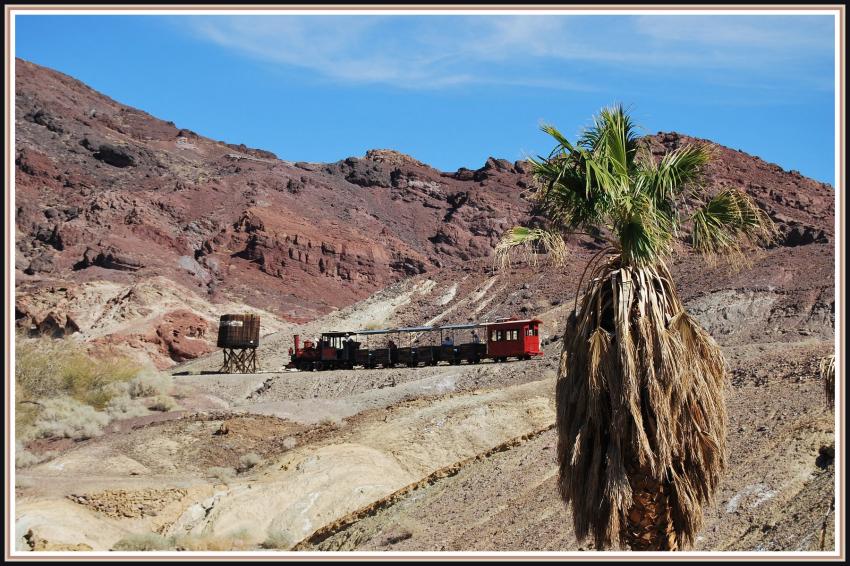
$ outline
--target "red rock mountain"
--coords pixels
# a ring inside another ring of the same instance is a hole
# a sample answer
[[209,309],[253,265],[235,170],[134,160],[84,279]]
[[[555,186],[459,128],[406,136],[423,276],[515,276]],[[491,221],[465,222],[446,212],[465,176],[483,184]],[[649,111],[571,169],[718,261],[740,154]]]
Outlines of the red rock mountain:
[[[525,163],[492,158],[479,167],[444,173],[393,150],[375,150],[334,163],[288,162],[266,151],[209,139],[108,98],[67,75],[18,59],[15,80],[15,221],[16,319],[31,331],[58,335],[78,332],[93,340],[129,343],[163,355],[169,364],[209,351],[216,313],[246,305],[270,314],[274,321],[304,322],[364,298],[398,280],[424,273],[446,278],[472,260],[492,258],[494,245],[508,227],[533,220],[525,191],[529,182]],[[734,185],[750,192],[778,223],[784,235],[778,249],[815,245],[830,262],[834,231],[834,190],[830,187],[738,151],[719,146],[708,177],[712,191]],[[656,152],[695,140],[675,133],[660,134],[647,139]]]

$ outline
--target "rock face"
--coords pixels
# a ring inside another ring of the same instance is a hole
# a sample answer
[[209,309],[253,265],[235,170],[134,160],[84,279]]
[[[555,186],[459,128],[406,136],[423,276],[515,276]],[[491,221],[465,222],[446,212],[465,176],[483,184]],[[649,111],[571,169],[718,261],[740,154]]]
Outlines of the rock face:
[[[15,267],[19,288],[16,301],[20,313],[29,313],[27,297],[60,284],[91,285],[101,281],[130,287],[152,278],[164,278],[210,304],[230,301],[272,313],[280,319],[299,323],[356,302],[401,279],[425,273],[436,278],[473,260],[489,260],[503,231],[518,223],[540,223],[525,193],[531,182],[528,163],[490,157],[481,167],[444,173],[393,150],[377,149],[330,164],[281,161],[271,152],[211,140],[109,99],[71,77],[19,59],[16,63],[16,214]],[[711,190],[737,185],[752,194],[782,228],[782,247],[828,244],[834,239],[834,189],[740,152],[716,145],[717,157],[708,174]],[[54,311],[55,321],[43,323],[50,307],[40,303],[40,311],[21,315],[21,323],[53,335],[92,329],[84,323],[67,324],[67,316],[82,320],[77,312]],[[198,349],[181,338],[158,337],[171,360],[190,358]],[[693,140],[678,134],[660,134],[646,139],[655,154]],[[145,330],[132,332],[152,339],[162,324],[167,336],[170,322],[151,319]]]
[[[332,164],[295,164],[278,160],[273,153],[210,140],[105,97],[67,76],[18,59],[16,82],[16,168],[17,212],[16,266],[22,279],[105,280],[130,283],[143,277],[166,276],[214,302],[225,297],[237,297],[248,305],[269,310],[286,320],[303,321],[359,300],[397,280],[469,258],[489,256],[502,230],[527,218],[528,203],[521,197],[518,174],[494,170],[488,188],[473,180],[462,181],[392,150],[370,150],[364,158],[351,157]],[[443,230],[456,234],[451,243],[434,238]]]

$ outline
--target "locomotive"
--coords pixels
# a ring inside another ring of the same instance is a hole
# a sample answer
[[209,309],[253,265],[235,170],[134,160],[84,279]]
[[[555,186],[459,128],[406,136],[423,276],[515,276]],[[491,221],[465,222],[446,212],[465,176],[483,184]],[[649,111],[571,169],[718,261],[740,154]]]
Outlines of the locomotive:
[[[537,319],[519,319],[512,317],[489,322],[434,326],[396,328],[392,329],[323,332],[317,342],[306,340],[302,343],[299,335],[294,335],[294,346],[289,349],[291,360],[287,367],[305,371],[406,366],[413,367],[443,363],[454,365],[463,363],[475,364],[487,359],[502,363],[509,358],[526,360],[543,355],[540,345],[539,330],[542,321]],[[455,339],[459,333],[469,335],[468,339],[457,344]]]

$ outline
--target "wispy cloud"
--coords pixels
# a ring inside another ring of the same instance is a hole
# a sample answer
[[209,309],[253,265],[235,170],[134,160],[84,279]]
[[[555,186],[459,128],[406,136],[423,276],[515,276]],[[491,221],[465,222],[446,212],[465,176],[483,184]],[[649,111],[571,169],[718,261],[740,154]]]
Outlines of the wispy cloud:
[[634,72],[657,75],[662,79],[685,72],[696,81],[704,71],[706,80],[768,84],[782,77],[784,86],[798,84],[832,89],[831,76],[818,76],[810,62],[832,62],[833,28],[831,18],[803,16],[522,16],[229,16],[181,17],[176,20],[201,39],[261,60],[312,71],[319,77],[345,83],[390,85],[402,89],[441,89],[470,84],[522,86],[568,90],[593,90],[606,88],[599,75],[579,72],[593,64],[603,73]]

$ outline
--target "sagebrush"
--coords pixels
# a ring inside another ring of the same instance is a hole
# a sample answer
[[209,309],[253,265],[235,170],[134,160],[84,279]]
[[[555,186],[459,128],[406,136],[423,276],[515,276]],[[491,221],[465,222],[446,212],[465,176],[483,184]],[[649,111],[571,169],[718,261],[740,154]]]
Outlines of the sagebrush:
[[[168,394],[171,387],[171,379],[126,357],[107,350],[87,350],[86,345],[70,338],[60,339],[37,338],[33,339],[17,335],[15,347],[15,418],[17,439],[26,441],[37,438],[56,437],[84,439],[99,435],[110,420],[148,414],[148,409],[140,399],[144,397],[155,396],[148,404],[159,410],[171,410],[177,406]],[[30,460],[24,455],[21,462]]]

